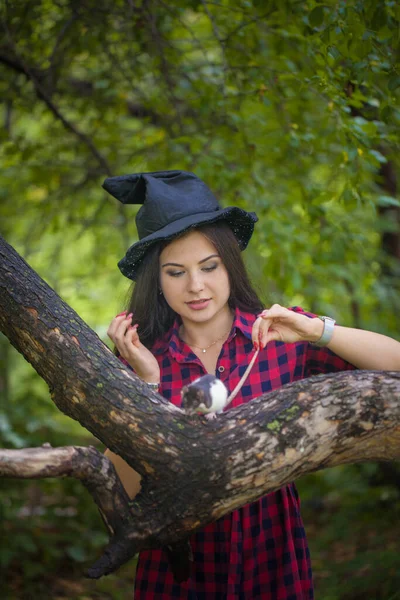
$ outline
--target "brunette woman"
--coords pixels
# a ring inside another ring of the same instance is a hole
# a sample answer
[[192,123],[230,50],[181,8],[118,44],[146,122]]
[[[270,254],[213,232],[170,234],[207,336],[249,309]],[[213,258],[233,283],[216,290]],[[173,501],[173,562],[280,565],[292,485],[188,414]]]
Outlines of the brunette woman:
[[[259,356],[244,386],[228,408],[239,405],[285,384],[317,374],[357,368],[400,370],[400,343],[379,334],[339,326],[329,317],[319,318],[298,308],[288,309],[277,305],[265,310],[250,282],[240,254],[249,243],[257,216],[236,207],[220,208],[209,188],[191,172],[165,171],[110,178],[104,182],[105,189],[125,204],[142,204],[136,218],[139,241],[131,246],[119,264],[121,272],[136,283],[128,309],[113,319],[108,330],[121,358],[140,377],[174,404],[180,405],[182,387],[202,375],[211,373],[221,379],[231,391],[236,386],[255,348],[260,348]],[[304,600],[313,598],[310,558],[295,485],[293,483],[227,515],[196,533],[190,539],[194,558],[190,580],[180,584],[175,582],[163,549],[146,551],[140,554],[135,582],[135,600],[177,599],[196,600]],[[107,452],[132,498],[139,489],[139,476],[117,455]]]

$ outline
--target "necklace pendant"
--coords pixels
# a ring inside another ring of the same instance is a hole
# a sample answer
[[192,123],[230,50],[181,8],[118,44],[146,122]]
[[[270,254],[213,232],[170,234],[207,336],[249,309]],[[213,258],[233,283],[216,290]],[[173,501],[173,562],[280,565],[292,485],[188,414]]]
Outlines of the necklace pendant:
[[202,352],[205,353],[206,353],[206,349],[202,349]]

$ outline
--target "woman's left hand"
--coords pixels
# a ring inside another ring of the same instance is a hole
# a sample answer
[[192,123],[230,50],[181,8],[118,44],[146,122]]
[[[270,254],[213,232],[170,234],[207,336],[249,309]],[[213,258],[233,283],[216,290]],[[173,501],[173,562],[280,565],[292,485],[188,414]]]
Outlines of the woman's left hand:
[[274,340],[288,343],[292,343],[300,341],[306,341],[315,342],[321,337],[324,326],[322,321],[317,318],[311,318],[283,307],[278,304],[274,304],[270,309],[265,309],[258,317],[254,323],[252,331],[252,340],[255,348],[264,348],[269,341]]

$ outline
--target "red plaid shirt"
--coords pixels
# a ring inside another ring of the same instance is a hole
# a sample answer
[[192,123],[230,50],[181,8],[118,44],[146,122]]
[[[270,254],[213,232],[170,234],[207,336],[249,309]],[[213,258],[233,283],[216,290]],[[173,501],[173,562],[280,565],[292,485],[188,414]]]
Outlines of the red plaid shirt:
[[[180,584],[174,582],[165,552],[161,549],[141,552],[139,558],[135,582],[135,600],[164,600],[169,599],[206,600],[309,600],[313,598],[312,577],[309,552],[304,529],[299,510],[300,506],[298,495],[293,483],[225,516],[196,533],[190,539],[194,558],[191,577],[188,581]],[[280,342],[270,342],[260,354],[246,382],[227,410],[289,383],[318,374],[355,368],[325,348],[319,348],[306,342],[287,344]],[[161,394],[175,404],[181,405],[180,388],[207,372],[200,360],[178,336],[180,320],[177,320],[169,333],[152,348],[161,370]],[[217,364],[216,374],[232,392],[245,370],[252,350],[251,332],[256,316],[237,309],[231,333],[222,348]],[[314,317],[296,306],[295,311]]]

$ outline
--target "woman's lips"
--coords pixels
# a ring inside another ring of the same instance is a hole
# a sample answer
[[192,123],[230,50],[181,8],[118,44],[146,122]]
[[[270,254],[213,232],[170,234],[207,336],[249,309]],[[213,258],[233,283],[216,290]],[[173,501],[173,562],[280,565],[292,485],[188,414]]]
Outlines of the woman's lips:
[[208,299],[204,300],[189,302],[187,304],[191,309],[196,310],[201,310],[205,308],[209,305],[211,299]]

